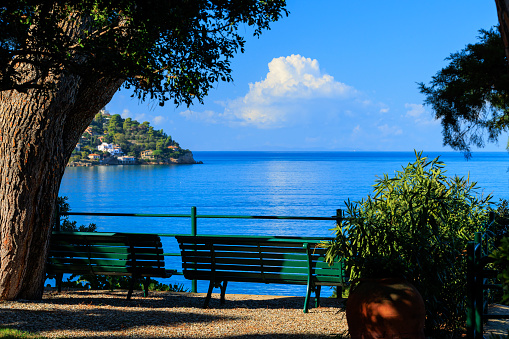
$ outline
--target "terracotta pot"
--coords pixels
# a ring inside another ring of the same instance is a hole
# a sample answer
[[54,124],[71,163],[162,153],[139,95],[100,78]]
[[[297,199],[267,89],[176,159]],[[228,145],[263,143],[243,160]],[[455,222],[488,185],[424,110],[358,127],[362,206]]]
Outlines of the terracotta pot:
[[346,315],[351,339],[387,338],[410,339],[424,339],[425,308],[423,298],[413,285],[402,279],[379,279],[375,280],[364,280],[350,293],[346,305]]

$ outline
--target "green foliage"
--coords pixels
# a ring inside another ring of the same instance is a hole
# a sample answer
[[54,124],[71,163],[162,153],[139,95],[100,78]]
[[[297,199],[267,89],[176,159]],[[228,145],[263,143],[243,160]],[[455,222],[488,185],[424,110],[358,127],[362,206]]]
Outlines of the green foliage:
[[[82,152],[73,151],[74,161],[79,154],[82,159],[87,159],[88,155],[92,153],[99,153],[96,147],[103,142],[119,144],[124,154],[128,154],[140,158],[140,152],[147,150],[156,150],[155,154],[159,159],[176,158],[192,151],[180,149],[179,143],[175,141],[162,130],[155,130],[148,121],[141,124],[137,121],[130,118],[123,119],[120,115],[116,114],[111,116],[105,111],[101,111],[95,117],[90,126],[92,129],[92,136],[88,132],[84,132],[80,140]],[[102,141],[98,138],[102,136]]]
[[[129,289],[132,277],[118,276],[92,275],[84,275],[80,276],[72,275],[66,280],[68,281],[62,283],[62,286],[70,288],[82,288],[96,290],[108,290],[112,291],[116,289]],[[164,284],[150,278],[148,283],[149,283],[148,289],[152,291],[188,292],[187,291],[182,284]],[[142,290],[147,280],[143,279],[136,282],[133,289]]]
[[357,202],[346,202],[345,218],[335,227],[336,239],[328,244],[327,259],[331,263],[337,256],[344,258],[351,279],[396,276],[402,276],[414,284],[423,296],[426,305],[428,330],[455,330],[464,325],[466,307],[465,303],[466,287],[465,283],[466,263],[464,251],[468,242],[476,231],[487,231],[488,212],[490,208],[490,196],[484,197],[478,192],[478,187],[468,179],[456,177],[449,178],[445,175],[444,164],[437,158],[430,160],[416,152],[416,161],[395,172],[395,177],[390,177],[386,174],[377,180],[374,186],[373,196]]
[[[231,81],[230,59],[239,51],[244,52],[244,38],[238,33],[239,27],[252,26],[256,37],[272,23],[286,13],[284,0],[261,1],[257,0],[238,1],[220,0],[173,1],[99,0],[67,1],[63,2],[3,0],[0,9],[0,63],[2,71],[0,79],[0,91],[11,89],[22,91],[31,88],[41,88],[39,80],[51,73],[71,72],[97,78],[108,76],[113,79],[126,79],[124,86],[133,89],[137,97],[157,100],[161,105],[171,98],[175,104],[190,104],[195,100],[201,102],[214,83],[220,81]],[[37,78],[24,81],[22,71],[16,66],[20,61],[37,66]]]
[[28,332],[7,328],[0,328],[0,338],[7,339],[17,339],[21,338],[32,339],[45,339],[46,337],[39,336]]
[[72,211],[68,202],[67,203],[68,198],[67,196],[57,197],[57,207],[59,210],[60,223],[59,228],[60,231],[70,231],[91,232],[95,232],[97,228],[96,224],[90,223],[88,226],[84,225],[77,226],[77,222],[69,220],[69,215],[60,215],[60,213],[66,213]]
[[509,126],[509,69],[502,39],[497,29],[480,30],[479,43],[467,45],[462,51],[451,54],[446,60],[450,61],[449,65],[441,70],[433,77],[429,87],[420,82],[420,90],[426,97],[425,103],[433,108],[436,119],[441,119],[443,130],[444,143],[449,145],[455,149],[469,152],[469,145],[484,147],[486,132],[488,142],[496,141],[501,132],[507,130]]
[[496,248],[490,255],[494,260],[493,264],[494,268],[498,270],[497,278],[501,283],[503,289],[501,299],[501,303],[508,305],[509,303],[509,236],[507,232],[506,232],[505,236],[501,239]]

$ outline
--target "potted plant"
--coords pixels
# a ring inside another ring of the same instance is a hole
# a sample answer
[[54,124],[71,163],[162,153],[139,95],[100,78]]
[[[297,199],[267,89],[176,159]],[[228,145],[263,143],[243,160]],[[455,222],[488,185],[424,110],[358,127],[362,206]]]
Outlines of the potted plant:
[[[469,179],[445,176],[444,163],[437,158],[430,160],[416,152],[416,161],[407,165],[390,177],[386,174],[375,182],[373,195],[356,202],[347,201],[344,217],[335,227],[335,240],[327,243],[327,259],[330,263],[338,258],[344,260],[352,285],[347,307],[347,316],[352,337],[360,335],[369,338],[384,331],[401,331],[393,335],[400,335],[409,328],[389,327],[409,324],[415,317],[415,334],[405,333],[405,337],[424,338],[422,328],[424,317],[423,301],[426,309],[426,330],[435,335],[440,331],[458,331],[464,326],[466,288],[465,284],[466,262],[463,252],[475,231],[486,231],[491,196],[483,197],[474,183],[470,183]],[[391,294],[395,299],[391,307],[412,303],[410,308],[400,310],[394,317],[404,317],[389,325],[378,307],[390,304]],[[364,327],[355,329],[351,309],[354,302],[367,303],[356,307],[364,312]],[[368,295],[361,298],[357,297],[360,292]],[[374,328],[375,325],[383,325],[387,328]],[[369,305],[369,301],[376,301],[374,305]]]

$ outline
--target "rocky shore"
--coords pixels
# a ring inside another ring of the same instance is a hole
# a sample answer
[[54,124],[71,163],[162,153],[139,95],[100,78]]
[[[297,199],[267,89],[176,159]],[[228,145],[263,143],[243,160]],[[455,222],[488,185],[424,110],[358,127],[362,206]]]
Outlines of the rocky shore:
[[159,165],[182,164],[203,164],[203,161],[195,161],[193,154],[190,152],[182,155],[177,158],[171,158],[158,161],[152,160],[137,160],[131,163],[124,163],[119,161],[117,157],[109,157],[104,159],[100,161],[86,160],[82,160],[68,163],[66,167],[82,167],[99,166],[122,165]]

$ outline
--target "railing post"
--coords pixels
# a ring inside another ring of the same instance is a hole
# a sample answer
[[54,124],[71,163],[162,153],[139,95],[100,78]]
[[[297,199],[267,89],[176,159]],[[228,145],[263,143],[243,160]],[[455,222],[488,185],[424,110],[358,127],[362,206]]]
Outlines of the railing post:
[[336,221],[338,224],[342,221],[343,217],[343,211],[341,209],[337,209],[336,212],[336,217],[337,217]]
[[[191,234],[192,236],[196,236],[197,234],[197,219],[196,208],[197,207],[193,206],[191,208]],[[197,293],[197,280],[192,280],[192,285],[191,292],[193,293]]]
[[479,258],[483,256],[484,254],[483,241],[482,236],[482,232],[475,232],[474,235],[474,244],[475,242],[476,246],[479,245],[481,250],[480,256]]
[[[336,209],[336,223],[339,227],[339,225],[342,221],[343,217],[343,211],[340,209]],[[343,297],[343,286],[337,286],[336,289],[336,298],[338,298],[338,299]],[[342,259],[343,258],[339,259],[342,260]]]
[[191,234],[192,236],[196,236],[197,234],[197,221],[196,212],[196,208],[197,207],[193,206],[191,208]]
[[483,338],[483,316],[484,310],[483,303],[484,305],[483,296],[484,292],[483,287],[483,278],[481,274],[483,267],[480,266],[480,260],[483,256],[482,245],[482,232],[476,232],[474,238],[474,252],[473,256],[474,260],[473,262],[474,272],[475,299],[475,338]]
[[467,339],[474,339],[476,326],[475,325],[475,284],[474,261],[474,242],[469,242],[467,245],[467,303],[467,315],[466,323],[467,335]]

